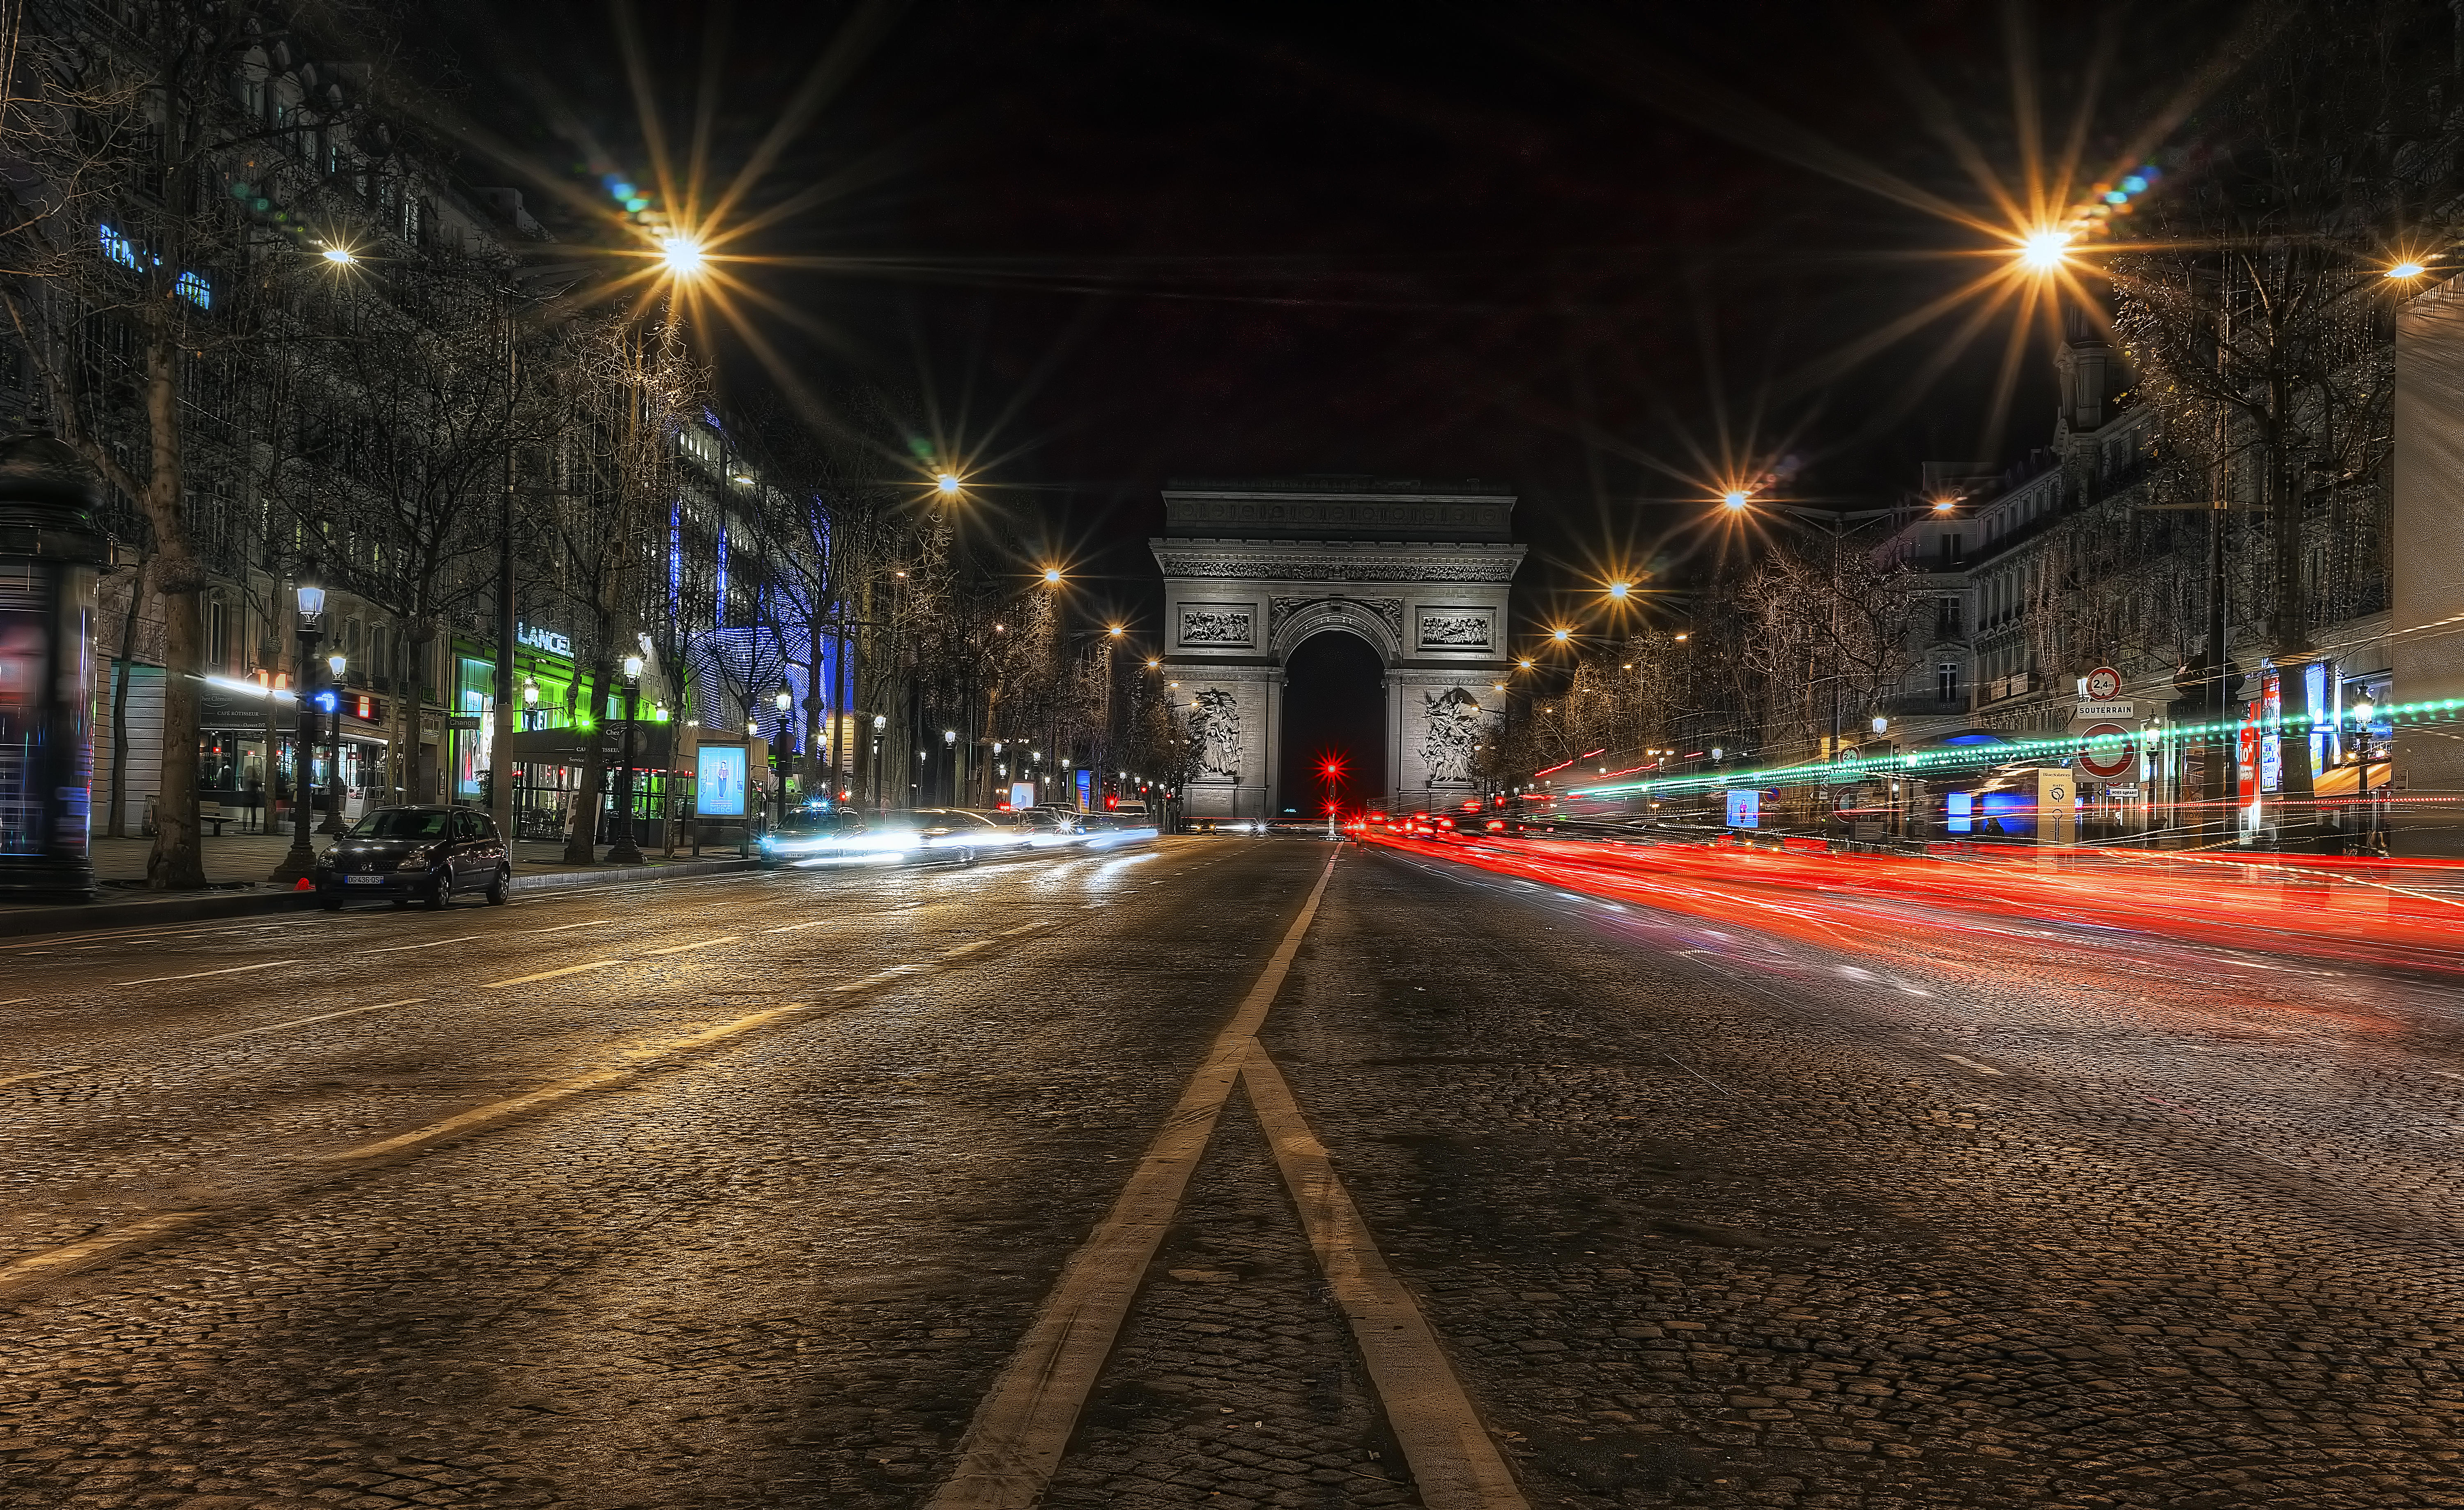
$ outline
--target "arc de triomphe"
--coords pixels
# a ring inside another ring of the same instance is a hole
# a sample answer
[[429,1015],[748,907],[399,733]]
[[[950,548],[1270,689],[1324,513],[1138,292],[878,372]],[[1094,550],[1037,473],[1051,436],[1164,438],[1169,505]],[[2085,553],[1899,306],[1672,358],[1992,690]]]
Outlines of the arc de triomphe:
[[1397,812],[1454,805],[1474,793],[1472,753],[1502,714],[1509,586],[1525,548],[1510,542],[1511,492],[1491,485],[1314,476],[1290,479],[1175,481],[1165,488],[1165,534],[1150,543],[1165,580],[1165,676],[1175,683],[1176,715],[1199,748],[1198,773],[1183,791],[1191,817],[1266,818],[1315,796],[1276,791],[1286,661],[1303,642],[1322,632],[1349,633],[1368,643],[1381,660],[1386,699],[1386,789]]

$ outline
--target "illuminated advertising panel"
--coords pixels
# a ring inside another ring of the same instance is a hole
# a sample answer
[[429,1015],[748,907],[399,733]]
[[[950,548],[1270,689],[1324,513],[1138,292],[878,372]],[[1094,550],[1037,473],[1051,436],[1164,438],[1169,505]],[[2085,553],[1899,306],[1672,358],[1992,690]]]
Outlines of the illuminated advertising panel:
[[739,818],[745,816],[748,788],[748,752],[744,744],[703,744],[697,747],[695,773],[695,812],[702,817]]
[[1754,828],[1759,826],[1759,806],[1761,792],[1755,789],[1732,790],[1726,793],[1726,822],[1728,827]]

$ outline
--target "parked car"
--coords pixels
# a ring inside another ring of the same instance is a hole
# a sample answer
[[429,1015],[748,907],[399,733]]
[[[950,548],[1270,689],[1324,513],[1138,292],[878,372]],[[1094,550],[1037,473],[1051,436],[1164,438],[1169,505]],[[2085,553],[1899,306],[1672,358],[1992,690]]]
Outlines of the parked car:
[[319,855],[312,880],[319,906],[330,911],[356,898],[386,899],[401,907],[416,898],[431,908],[442,908],[456,892],[481,892],[492,906],[506,903],[512,871],[510,848],[489,816],[474,809],[440,806],[385,807],[364,815]]

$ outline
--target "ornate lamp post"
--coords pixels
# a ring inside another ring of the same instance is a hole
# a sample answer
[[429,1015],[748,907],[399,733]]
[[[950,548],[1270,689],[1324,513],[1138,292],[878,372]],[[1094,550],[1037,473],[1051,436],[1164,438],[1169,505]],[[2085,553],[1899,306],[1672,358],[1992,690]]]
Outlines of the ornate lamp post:
[[788,727],[788,719],[795,704],[792,690],[783,681],[772,698],[778,716],[777,722],[778,737],[772,752],[772,763],[778,777],[778,812],[783,821],[787,806],[788,762],[783,752]]
[[635,722],[637,717],[639,682],[645,665],[640,655],[627,655],[622,664],[625,690],[625,718],[616,785],[617,835],[606,856],[611,864],[639,864],[645,860],[635,839],[632,796],[632,776],[635,754]]
[[328,835],[341,835],[347,828],[343,821],[344,784],[341,770],[342,741],[341,697],[347,664],[347,657],[338,652],[328,656],[325,662],[332,676],[319,710],[330,716],[329,811],[317,832]]
[[293,844],[271,879],[278,883],[295,883],[308,877],[314,871],[315,856],[310,835],[314,787],[313,763],[318,738],[315,702],[309,691],[325,602],[325,589],[314,583],[314,565],[303,565],[296,580],[296,633],[298,644],[294,688],[297,716],[292,783]]
[[97,568],[110,558],[109,543],[93,519],[101,500],[100,483],[69,447],[45,433],[28,431],[0,442],[0,575],[10,582],[12,611],[0,634],[0,743],[15,756],[0,772],[0,892],[11,900],[90,900],[96,886],[88,843],[93,676],[90,638]]

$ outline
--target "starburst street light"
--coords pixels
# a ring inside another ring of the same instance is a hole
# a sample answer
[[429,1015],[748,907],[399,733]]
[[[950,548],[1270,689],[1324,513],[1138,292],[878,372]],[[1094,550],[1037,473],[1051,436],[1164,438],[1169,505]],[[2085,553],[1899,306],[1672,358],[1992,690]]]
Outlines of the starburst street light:
[[659,241],[660,260],[668,274],[678,278],[692,278],[699,275],[705,268],[705,252],[702,244],[691,236],[678,234],[665,237]]
[[1731,489],[1725,493],[1722,500],[1725,508],[1732,512],[1743,512],[1749,504],[1749,494],[1743,490]]
[[1059,585],[1063,580],[1063,575],[1059,567],[1047,567],[1043,574],[1043,580],[1048,585]]
[[1619,580],[1611,583],[1607,589],[1607,595],[1614,600],[1625,600],[1632,590],[1630,582]]
[[358,260],[355,253],[346,247],[335,246],[327,246],[321,253],[323,259],[338,266],[353,266]]
[[1559,627],[1551,631],[1551,639],[1555,642],[1561,644],[1568,643],[1571,639],[1571,630],[1564,627]]
[[2040,229],[2027,234],[2018,245],[2018,257],[2023,266],[2037,273],[2051,273],[2064,264],[2074,236],[2071,232],[2050,229]]
[[2390,279],[2403,280],[2421,276],[2427,270],[2423,263],[2410,259],[2406,259],[2387,269],[2384,275]]
[[954,474],[945,471],[938,474],[935,481],[936,490],[943,495],[956,495],[961,487],[959,479]]

